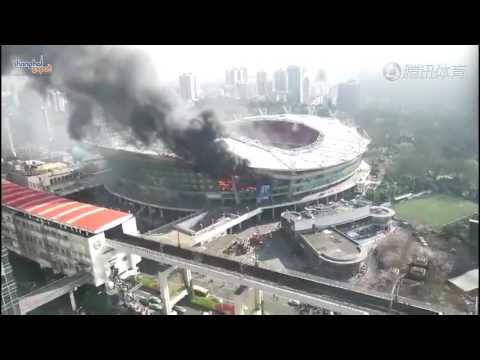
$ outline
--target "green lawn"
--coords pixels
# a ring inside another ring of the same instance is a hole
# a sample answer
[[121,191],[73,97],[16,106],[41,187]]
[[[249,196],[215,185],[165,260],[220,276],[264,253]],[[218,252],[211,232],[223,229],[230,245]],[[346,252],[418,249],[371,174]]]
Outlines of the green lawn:
[[219,303],[217,299],[209,297],[203,297],[194,295],[190,298],[192,303],[205,308],[212,310],[216,310],[216,305]]
[[436,229],[440,229],[443,225],[459,218],[468,216],[478,211],[478,204],[464,199],[443,195],[435,195],[430,197],[410,200],[405,200],[394,206],[396,212],[398,217],[406,220],[414,224],[430,225]]
[[157,280],[152,276],[145,275],[141,275],[140,277],[140,281],[142,284],[142,285],[146,287],[154,290],[158,290],[159,289],[158,287]]

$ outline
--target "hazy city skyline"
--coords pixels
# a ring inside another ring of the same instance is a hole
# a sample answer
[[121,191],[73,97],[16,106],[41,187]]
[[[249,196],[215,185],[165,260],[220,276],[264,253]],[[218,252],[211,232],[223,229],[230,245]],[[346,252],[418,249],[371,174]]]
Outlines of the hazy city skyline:
[[178,81],[178,76],[183,72],[193,72],[200,82],[220,82],[225,81],[225,71],[234,68],[244,67],[248,69],[249,80],[254,81],[257,71],[266,71],[271,79],[273,72],[279,69],[285,69],[290,65],[305,67],[307,76],[313,77],[320,68],[326,70],[328,82],[336,83],[355,78],[360,72],[381,72],[384,65],[392,61],[402,64],[442,64],[457,65],[461,61],[469,46],[460,45],[444,46],[430,45],[426,46],[418,45],[393,46],[373,45],[366,46],[356,45],[223,45],[128,45],[141,50],[149,56],[159,75],[162,82],[170,84]]

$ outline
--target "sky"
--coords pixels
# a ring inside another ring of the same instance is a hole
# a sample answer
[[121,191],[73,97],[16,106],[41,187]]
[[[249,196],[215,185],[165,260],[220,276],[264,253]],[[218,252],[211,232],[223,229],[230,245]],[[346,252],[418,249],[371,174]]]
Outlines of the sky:
[[271,74],[279,68],[285,68],[290,65],[305,66],[307,75],[313,77],[319,69],[326,69],[328,83],[336,83],[354,78],[361,72],[381,72],[385,64],[392,61],[400,64],[451,65],[460,65],[461,58],[469,46],[459,45],[318,45],[127,45],[144,51],[150,58],[157,70],[160,78],[165,83],[178,82],[178,76],[184,72],[191,72],[196,75],[200,83],[207,82],[225,81],[225,71],[234,67],[246,67],[249,73],[249,77],[253,80],[257,71],[264,70]]

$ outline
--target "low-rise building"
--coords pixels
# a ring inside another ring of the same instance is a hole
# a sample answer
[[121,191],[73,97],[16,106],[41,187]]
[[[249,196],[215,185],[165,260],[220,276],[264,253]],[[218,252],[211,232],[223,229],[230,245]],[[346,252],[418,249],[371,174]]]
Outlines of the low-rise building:
[[121,273],[132,275],[137,271],[136,265],[142,260],[139,256],[122,253],[105,245],[106,240],[104,231],[120,226],[124,232],[133,234],[137,233],[136,220],[133,215],[126,213],[79,202],[59,197],[53,194],[27,188],[2,179],[2,241],[9,250],[34,261],[43,267],[50,268],[56,273],[71,275],[82,271],[89,272],[92,276],[94,285],[99,286],[104,284],[113,266]]
[[15,161],[9,162],[7,169],[7,179],[12,181],[17,184],[33,189],[38,190],[53,192],[60,190],[73,184],[78,177],[78,173],[75,168],[67,164],[59,162],[54,162],[48,163],[36,160],[29,160],[25,161]]
[[328,229],[320,231],[313,231],[306,233],[301,233],[297,235],[300,245],[312,264],[320,267],[322,271],[330,275],[338,277],[350,277],[356,274],[359,270],[362,263],[366,260],[368,253],[365,249],[357,243],[353,241],[343,234],[333,229]]
[[362,205],[356,200],[355,204],[333,203],[328,206],[322,205],[306,207],[303,212],[293,212],[289,211],[282,213],[282,227],[292,240],[296,241],[302,249],[304,254],[312,266],[320,268],[324,273],[337,277],[349,277],[356,274],[369,255],[375,248],[378,243],[392,228],[392,219],[395,213],[392,209],[378,206]]

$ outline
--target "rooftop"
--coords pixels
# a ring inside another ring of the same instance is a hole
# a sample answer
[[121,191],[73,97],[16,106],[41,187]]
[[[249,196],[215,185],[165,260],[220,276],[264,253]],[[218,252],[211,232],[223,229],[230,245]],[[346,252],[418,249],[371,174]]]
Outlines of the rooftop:
[[370,141],[364,133],[360,133],[356,128],[345,125],[337,119],[331,118],[322,118],[315,116],[286,114],[282,115],[256,116],[245,118],[239,121],[244,122],[271,121],[269,122],[280,121],[303,125],[321,134],[317,140],[308,146],[292,149],[284,149],[274,146],[270,146],[255,140],[244,138],[228,138],[224,139],[229,149],[241,157],[249,160],[251,168],[286,170],[307,170],[330,167],[355,159],[365,152]]
[[51,175],[64,174],[62,173],[72,172],[74,169],[68,164],[60,162],[45,162],[36,160],[32,160],[20,161],[12,161],[7,164],[12,167],[15,172],[19,172],[27,176],[43,174],[48,173]]
[[314,207],[308,207],[307,211],[299,212],[285,211],[281,216],[294,224],[294,230],[300,232],[312,229],[314,224],[317,229],[323,229],[333,226],[337,226],[354,222],[371,217],[388,220],[394,216],[395,212],[391,209],[385,207],[365,205],[367,206],[358,207],[346,206],[339,203],[335,203],[329,206],[321,205]]
[[[276,170],[281,171],[307,171],[335,166],[355,159],[365,152],[370,141],[366,133],[354,127],[343,124],[340,120],[333,118],[324,118],[308,115],[281,114],[283,115],[271,115],[247,117],[239,120],[229,122],[228,127],[234,130],[240,124],[245,125],[259,123],[270,123],[287,124],[291,124],[293,129],[302,128],[309,129],[318,135],[306,145],[289,149],[269,144],[247,136],[241,136],[232,131],[232,135],[221,139],[226,145],[229,150],[240,157],[249,160],[251,168]],[[140,146],[126,144],[119,134],[113,134],[108,138],[109,144],[99,145],[91,143],[90,145],[99,150],[121,150],[146,156],[178,159],[178,156],[167,149],[159,141],[147,148]],[[277,135],[282,133],[281,129],[276,129]],[[295,132],[299,130],[292,130],[291,134],[295,137]]]
[[465,292],[469,292],[478,289],[479,279],[479,270],[478,268],[469,271],[461,275],[454,278],[449,279],[449,282],[453,284],[460,289]]
[[306,234],[302,234],[303,238],[314,248],[319,255],[329,261],[347,263],[361,261],[364,254],[361,248],[347,238],[332,230],[327,229],[320,232]]
[[31,189],[18,185],[6,180],[2,180],[2,192],[1,199],[2,205],[10,208],[25,214],[33,216],[77,229],[87,231],[91,233],[99,233],[109,229],[122,223],[133,217],[131,214],[92,205],[69,200],[52,194]]

